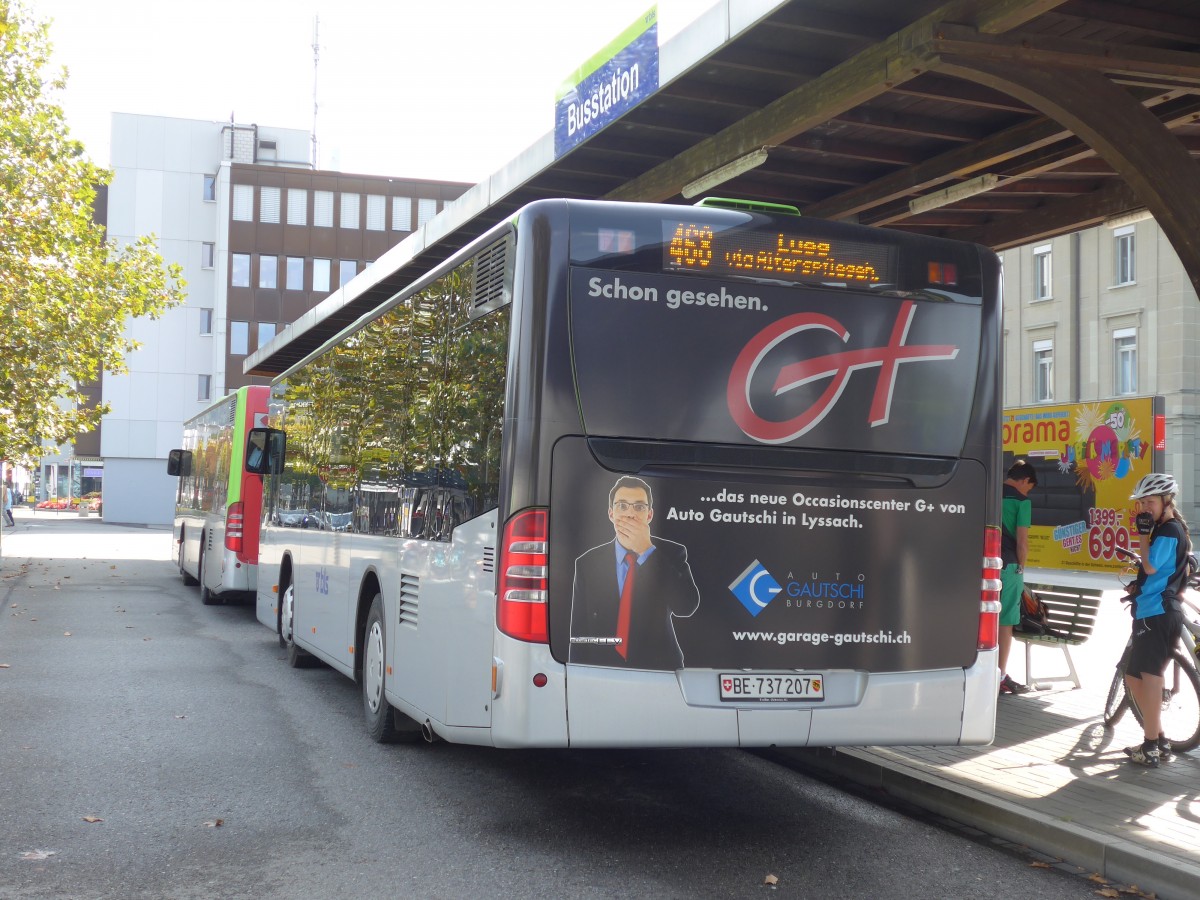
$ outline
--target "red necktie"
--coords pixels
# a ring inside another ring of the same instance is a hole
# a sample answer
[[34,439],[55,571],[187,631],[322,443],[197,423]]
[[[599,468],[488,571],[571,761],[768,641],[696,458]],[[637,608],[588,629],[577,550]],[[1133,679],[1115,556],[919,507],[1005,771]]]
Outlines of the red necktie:
[[631,603],[637,563],[638,555],[632,551],[627,551],[625,557],[627,565],[627,571],[621,593],[617,622],[617,636],[620,640],[616,647],[617,651],[623,658],[627,658],[630,619],[631,615]]

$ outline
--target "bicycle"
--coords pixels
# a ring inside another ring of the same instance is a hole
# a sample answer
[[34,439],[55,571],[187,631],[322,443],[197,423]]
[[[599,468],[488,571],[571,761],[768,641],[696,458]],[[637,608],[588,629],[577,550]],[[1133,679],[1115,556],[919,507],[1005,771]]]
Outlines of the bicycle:
[[[1169,741],[1174,752],[1187,752],[1200,746],[1200,672],[1197,667],[1200,662],[1200,624],[1188,617],[1187,608],[1200,614],[1200,607],[1188,599],[1184,592],[1179,598],[1185,609],[1184,622],[1177,648],[1172,651],[1170,663],[1164,677],[1161,720],[1163,735]],[[1105,727],[1112,727],[1122,718],[1126,710],[1131,710],[1140,726],[1143,722],[1142,713],[1126,688],[1125,671],[1132,642],[1131,636],[1118,663],[1105,705],[1103,720]],[[1192,573],[1185,584],[1188,589],[1200,588],[1200,576],[1193,556]],[[1140,562],[1140,556],[1117,546],[1116,552],[1134,566]],[[1124,602],[1133,602],[1127,595]],[[1127,589],[1130,583],[1122,581]]]

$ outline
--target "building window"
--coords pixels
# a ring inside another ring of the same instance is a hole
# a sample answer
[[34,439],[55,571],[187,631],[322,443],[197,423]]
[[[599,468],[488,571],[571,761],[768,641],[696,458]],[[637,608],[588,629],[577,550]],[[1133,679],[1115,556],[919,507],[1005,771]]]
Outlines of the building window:
[[392,197],[392,230],[408,232],[412,232],[412,199],[407,197]]
[[324,292],[326,293],[330,291],[330,283],[331,261],[327,259],[314,258],[313,263],[313,281],[312,290],[315,292]]
[[341,198],[340,224],[342,228],[360,229],[360,198],[358,194],[342,193]]
[[253,221],[253,199],[254,189],[252,185],[233,185],[233,198],[232,219],[236,221]]
[[215,202],[216,198],[216,175],[203,175],[202,199],[207,202]]
[[202,374],[198,376],[198,386],[197,399],[201,401],[206,401],[211,399],[211,375]]
[[231,285],[234,287],[250,287],[250,254],[232,253],[231,278]]
[[271,341],[276,335],[276,323],[258,323],[258,348],[261,348]]
[[1033,343],[1034,363],[1035,402],[1049,402],[1054,400],[1053,385],[1053,340],[1038,340]]
[[1136,329],[1130,328],[1113,331],[1114,349],[1115,395],[1132,395],[1138,392],[1137,367],[1137,348]]
[[339,285],[344,287],[357,273],[357,262],[353,260],[341,260],[339,266]]
[[230,353],[234,355],[246,355],[249,351],[249,323],[242,321],[231,321],[229,333],[230,335]]
[[1136,276],[1134,254],[1135,249],[1134,232],[1134,226],[1127,226],[1114,230],[1114,285],[1134,284]]
[[385,230],[385,197],[381,195],[367,195],[366,216],[366,230],[381,231]]
[[1043,300],[1051,298],[1051,282],[1052,268],[1051,245],[1047,244],[1033,249],[1034,299]]
[[313,226],[318,227],[333,227],[333,192],[327,191],[314,191],[314,209]]
[[213,323],[213,309],[209,308],[200,308],[200,319],[199,334],[204,335],[211,335]]
[[307,224],[307,189],[288,188],[287,224],[303,226]]
[[287,257],[286,264],[286,289],[291,290],[303,290],[304,286],[304,258],[296,257]]
[[280,217],[281,189],[277,187],[261,187],[260,192],[260,221],[267,223],[279,223]]
[[259,288],[277,288],[277,273],[278,257],[271,255],[260,255],[259,260]]
[[215,262],[215,244],[211,242],[202,242],[201,265],[202,269],[210,269],[214,268]]
[[437,213],[437,201],[434,199],[418,199],[417,222],[418,227],[425,225],[435,217]]

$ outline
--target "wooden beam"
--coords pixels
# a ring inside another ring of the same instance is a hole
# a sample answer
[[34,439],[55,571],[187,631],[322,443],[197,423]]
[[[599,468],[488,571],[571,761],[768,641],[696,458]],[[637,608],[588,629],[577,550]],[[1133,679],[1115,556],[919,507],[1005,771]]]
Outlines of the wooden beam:
[[[954,149],[913,166],[825,200],[804,209],[805,214],[821,218],[839,219],[859,214],[865,210],[942,185],[951,180],[1004,168],[1004,175],[1030,175],[1054,169],[1054,159],[1069,160],[1095,154],[1090,147],[1086,151],[1071,149],[1077,145],[1070,130],[1051,120],[1039,119],[1012,127],[971,145]],[[1200,97],[1190,96],[1168,100],[1155,108],[1165,128],[1200,120]],[[1031,153],[1036,154],[1028,166],[1024,161]]]
[[1003,2],[995,3],[980,11],[973,19],[972,23],[981,33],[996,34],[1003,33],[1019,27],[1036,18],[1061,6],[1066,0],[1003,0]]
[[956,236],[962,239],[982,244],[996,250],[1025,245],[1034,241],[1069,233],[1102,224],[1107,218],[1138,207],[1139,202],[1131,186],[1123,181],[1114,181],[1092,194],[1076,198],[1053,201],[1015,217],[1006,216],[992,224],[965,230]]
[[1155,76],[1186,84],[1200,84],[1200,54],[1124,44],[1114,44],[1065,38],[1060,36],[1027,34],[989,35],[979,33],[971,28],[947,23],[935,28],[933,45],[939,54],[1025,64],[1066,66],[1117,74],[1140,76]]
[[1070,132],[1060,124],[1043,119],[1018,125],[968,146],[957,148],[886,177],[874,181],[804,209],[804,214],[820,218],[845,218],[867,209],[941,185],[951,180],[986,172],[1025,153],[1045,147],[1070,137]]
[[605,199],[663,201],[679,193],[686,184],[758,148],[776,145],[868,100],[884,93],[896,84],[913,78],[925,71],[933,60],[928,50],[938,10],[756,111],[738,123],[688,149],[607,195]]
[[1195,288],[1200,292],[1200,205],[1193,200],[1200,195],[1200,166],[1152,112],[1101,74],[1072,68],[1051,68],[970,58],[944,61],[943,70],[1013,94],[1064,125],[1097,151],[1131,187],[1139,205],[1149,209],[1177,252]]
[[1149,9],[1143,6],[1105,0],[1070,0],[1058,10],[1064,15],[1082,19],[1093,25],[1097,23],[1111,23],[1149,36],[1177,41],[1181,39],[1200,42],[1200,22],[1193,16],[1185,16]]
[[867,107],[860,107],[838,113],[834,120],[862,126],[881,131],[920,136],[961,143],[974,143],[987,135],[980,125],[948,117],[936,118]]
[[942,77],[932,74],[928,74],[896,86],[891,92],[898,95],[924,98],[976,108],[1024,114],[1034,114],[1034,110],[1006,95],[983,87],[956,79]]

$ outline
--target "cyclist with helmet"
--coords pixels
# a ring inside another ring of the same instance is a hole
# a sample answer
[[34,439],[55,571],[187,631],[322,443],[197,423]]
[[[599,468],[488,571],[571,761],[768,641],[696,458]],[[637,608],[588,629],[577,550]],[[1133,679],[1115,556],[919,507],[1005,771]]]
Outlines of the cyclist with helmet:
[[1171,758],[1172,750],[1161,731],[1161,705],[1165,671],[1173,648],[1181,633],[1183,617],[1178,597],[1186,582],[1191,544],[1187,526],[1174,503],[1179,487],[1171,475],[1154,473],[1141,478],[1130,497],[1137,505],[1137,529],[1148,539],[1136,579],[1129,592],[1134,599],[1132,645],[1125,676],[1127,688],[1143,712],[1144,742],[1125,749],[1132,764],[1153,767]]

